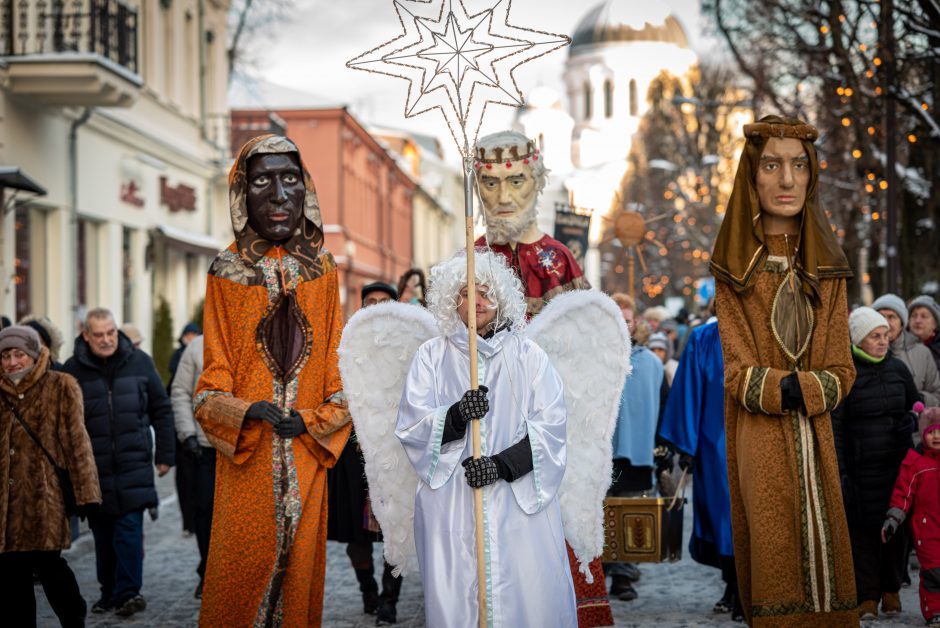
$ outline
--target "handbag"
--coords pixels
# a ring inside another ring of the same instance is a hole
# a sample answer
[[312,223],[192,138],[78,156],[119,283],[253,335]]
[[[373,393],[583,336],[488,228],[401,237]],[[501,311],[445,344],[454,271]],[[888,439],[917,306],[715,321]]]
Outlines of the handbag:
[[56,474],[64,502],[64,508],[66,517],[71,517],[77,513],[78,507],[73,485],[69,474],[67,470],[56,463],[54,459],[48,451],[42,444],[37,436],[34,432],[23,419],[15,406],[9,400],[5,398],[15,417],[20,424],[32,439],[42,451],[51,465],[52,465]]

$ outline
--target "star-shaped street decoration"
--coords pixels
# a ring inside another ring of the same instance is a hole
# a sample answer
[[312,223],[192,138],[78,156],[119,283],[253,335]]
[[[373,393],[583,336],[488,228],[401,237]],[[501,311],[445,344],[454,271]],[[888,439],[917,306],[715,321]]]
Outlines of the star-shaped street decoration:
[[487,106],[492,103],[513,106],[523,106],[524,100],[513,73],[521,65],[567,45],[570,41],[567,36],[509,24],[511,0],[497,0],[492,7],[472,14],[467,11],[463,0],[392,0],[403,33],[347,62],[347,67],[402,78],[410,82],[403,115],[411,117],[437,109],[442,112],[458,149],[465,158],[469,158]]

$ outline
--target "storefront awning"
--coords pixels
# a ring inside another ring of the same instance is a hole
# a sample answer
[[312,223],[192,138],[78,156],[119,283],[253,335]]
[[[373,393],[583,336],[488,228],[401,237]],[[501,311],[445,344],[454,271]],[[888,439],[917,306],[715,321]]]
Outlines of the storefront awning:
[[183,252],[214,257],[226,246],[213,237],[165,225],[161,225],[154,230],[163,237],[167,245]]

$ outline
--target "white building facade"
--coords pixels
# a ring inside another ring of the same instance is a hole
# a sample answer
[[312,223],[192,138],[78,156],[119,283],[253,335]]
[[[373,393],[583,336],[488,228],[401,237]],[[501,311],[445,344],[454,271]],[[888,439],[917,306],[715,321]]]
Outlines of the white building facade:
[[169,303],[175,335],[192,314],[204,295],[206,268],[215,254],[231,240],[226,176],[229,165],[227,101],[226,18],[229,0],[67,0],[60,2],[0,0],[0,166],[16,166],[47,190],[45,196],[6,193],[7,209],[2,222],[0,311],[15,321],[29,313],[46,315],[64,331],[67,357],[79,323],[87,309],[103,305],[114,312],[117,322],[134,322],[143,332],[145,350],[151,350],[153,314],[161,298]]
[[601,216],[608,213],[626,170],[633,136],[648,108],[647,94],[652,81],[664,71],[681,78],[697,61],[697,56],[690,48],[683,27],[661,2],[641,4],[622,0],[604,0],[588,11],[574,30],[563,77],[568,107],[563,110],[561,96],[544,87],[535,89],[517,119],[517,128],[528,136],[539,139],[551,174],[551,182],[541,201],[539,222],[551,234],[555,207],[568,206],[579,211],[592,211],[590,246],[585,259],[585,273],[592,285],[600,286],[600,262],[596,246],[602,235]]

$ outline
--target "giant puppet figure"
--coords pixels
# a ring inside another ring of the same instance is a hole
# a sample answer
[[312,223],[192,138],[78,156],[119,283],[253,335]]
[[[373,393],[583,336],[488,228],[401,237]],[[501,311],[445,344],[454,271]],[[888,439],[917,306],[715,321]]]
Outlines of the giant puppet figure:
[[565,291],[591,288],[576,260],[566,246],[540,230],[537,224],[537,201],[546,184],[548,171],[534,141],[517,132],[505,131],[485,136],[477,141],[474,158],[479,190],[486,221],[486,235],[477,240],[476,246],[488,246],[505,257],[522,282],[529,317],[537,315],[548,301]]
[[852,273],[818,201],[817,129],[798,120],[771,116],[744,127],[746,140],[726,214],[715,244],[710,268],[717,281],[717,314],[725,366],[726,437],[734,548],[741,599],[748,622],[754,627],[858,626],[850,541],[843,505],[830,414],[851,388],[855,377],[849,342],[845,279]]
[[[476,246],[487,246],[504,257],[521,280],[529,318],[536,316],[553,297],[570,290],[591,289],[571,251],[563,244],[540,230],[537,223],[537,199],[547,183],[547,170],[542,157],[534,141],[517,132],[503,131],[477,139],[474,157],[474,165],[486,223],[486,234],[477,240]],[[603,577],[601,562],[597,559],[591,563],[591,571],[596,576],[592,585],[586,582],[584,575],[572,570],[578,602],[579,624],[581,628],[612,625],[613,621]]]
[[323,248],[322,224],[314,185],[293,142],[283,137],[267,135],[248,141],[239,153],[230,173],[230,209],[236,241],[216,257],[209,270],[205,307],[205,368],[193,399],[197,418],[220,455],[217,470],[214,517],[200,620],[202,626],[307,626],[320,625],[326,553],[326,470],[335,464],[352,430],[335,354],[343,327],[335,262]]

